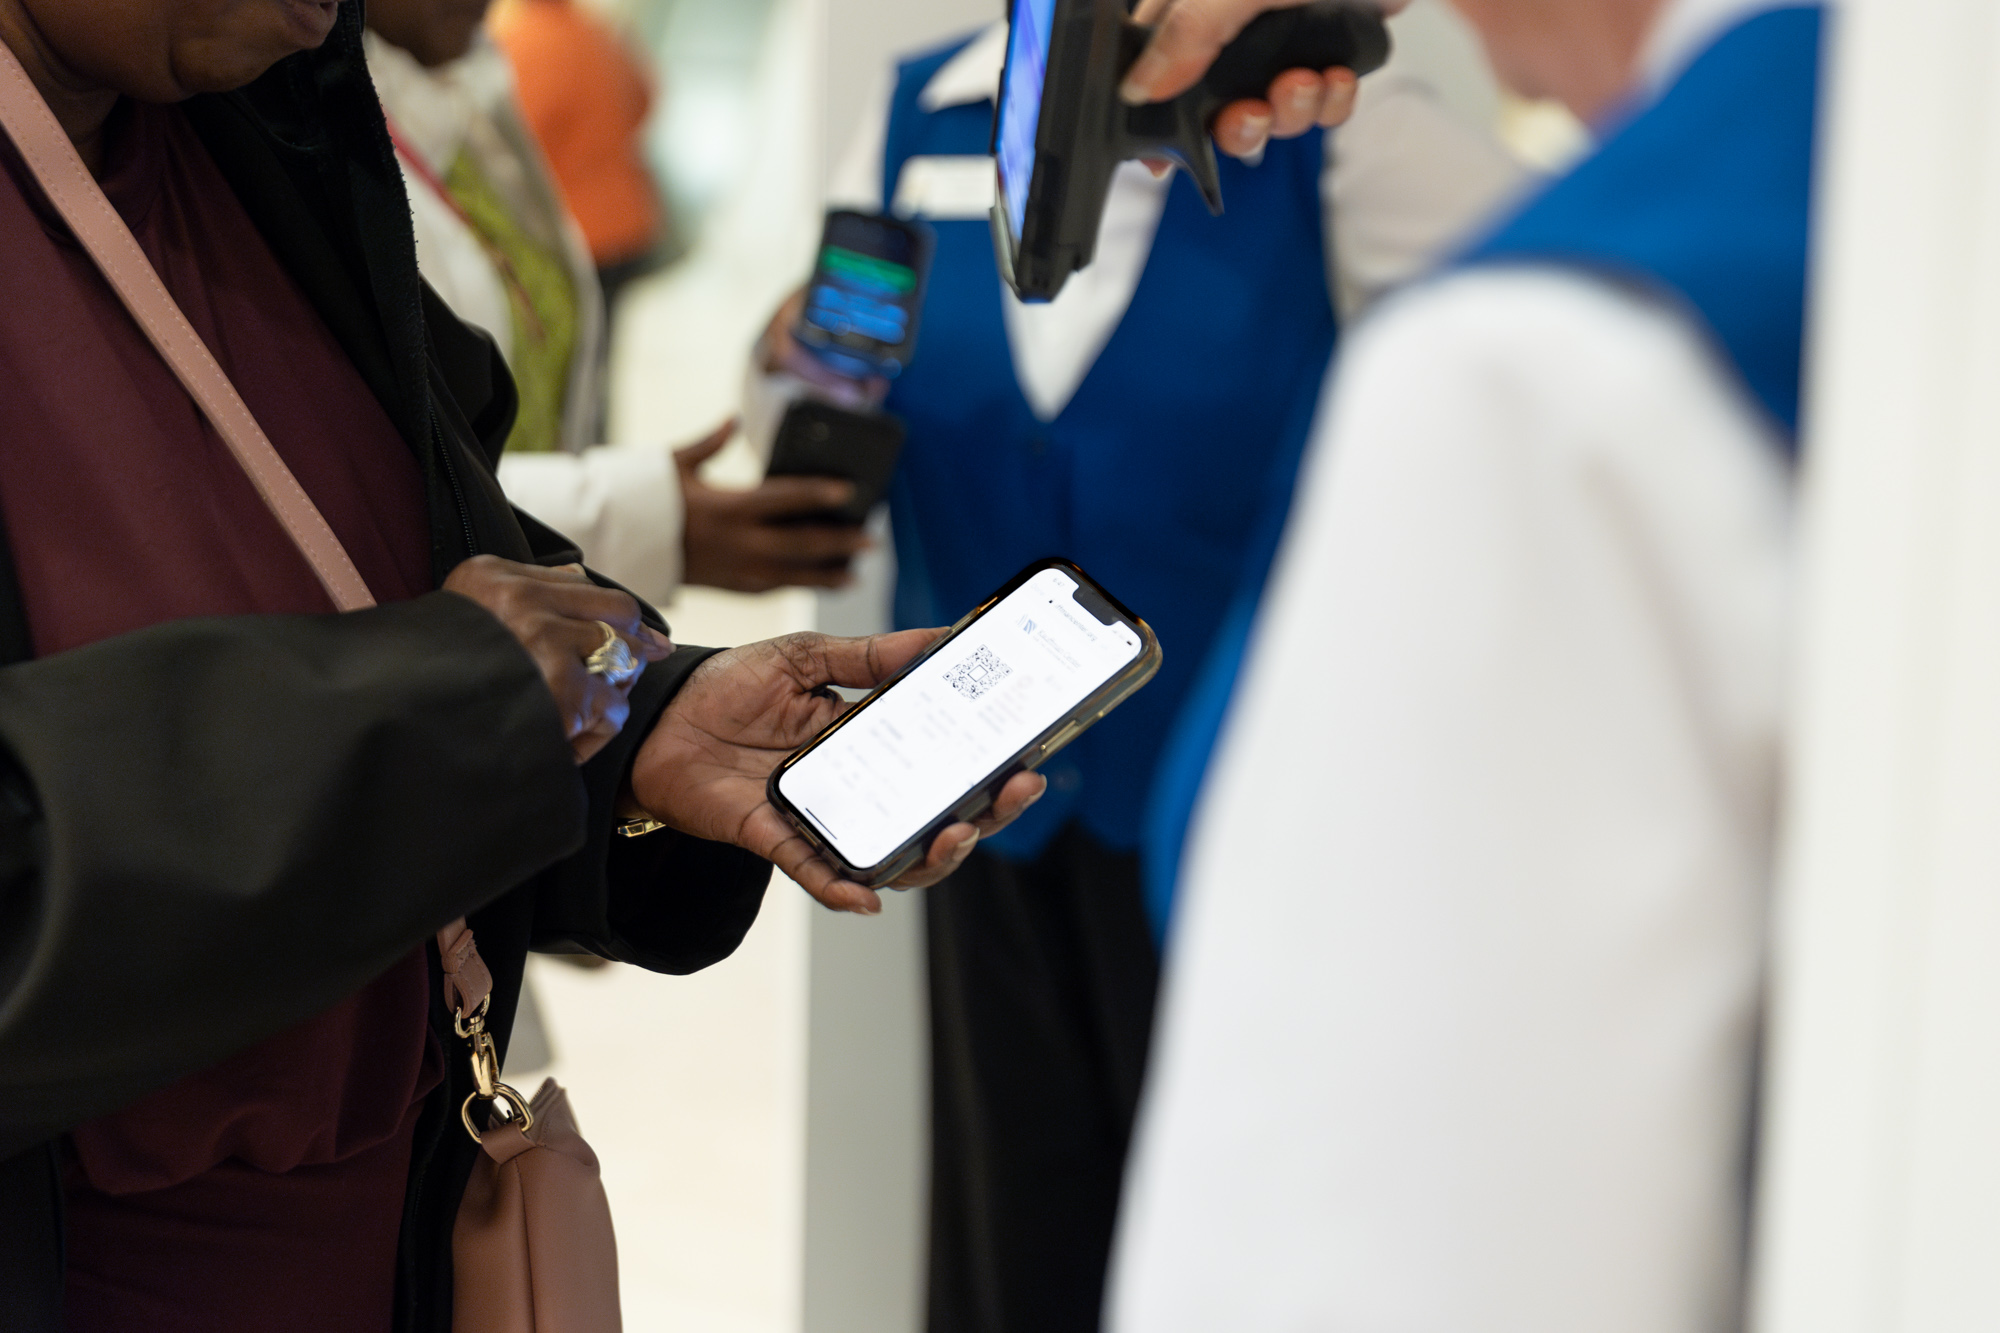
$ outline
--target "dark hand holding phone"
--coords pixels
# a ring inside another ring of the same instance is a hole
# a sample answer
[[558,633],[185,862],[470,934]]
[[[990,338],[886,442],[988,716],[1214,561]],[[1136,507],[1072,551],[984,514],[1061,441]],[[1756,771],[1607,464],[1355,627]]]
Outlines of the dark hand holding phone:
[[810,399],[802,399],[790,405],[778,429],[766,476],[824,476],[848,480],[855,486],[852,498],[841,509],[795,517],[792,522],[860,525],[885,495],[906,434],[903,423],[891,414],[858,412]]
[[1051,558],[1032,564],[960,621],[950,632],[782,764],[769,779],[768,799],[848,880],[867,886],[887,883],[922,858],[941,830],[981,815],[1011,777],[1037,767],[1149,681],[1162,661],[1158,642],[1150,628],[1071,562]]

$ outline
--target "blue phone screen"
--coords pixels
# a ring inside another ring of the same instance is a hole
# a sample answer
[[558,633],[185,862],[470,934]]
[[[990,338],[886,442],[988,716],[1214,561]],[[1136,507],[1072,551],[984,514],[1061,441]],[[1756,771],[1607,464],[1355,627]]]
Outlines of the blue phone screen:
[[1007,217],[1016,239],[1021,235],[1036,158],[1035,149],[1049,53],[1055,0],[1015,0],[1011,18],[1010,44],[997,139],[997,166]]
[[806,319],[835,336],[856,335],[890,346],[900,345],[907,335],[910,315],[905,306],[915,287],[916,272],[908,266],[829,243],[821,251],[816,279],[809,296]]
[[916,241],[905,228],[874,216],[838,211],[829,215],[799,330],[803,342],[844,371],[857,374],[896,373],[910,353],[923,276],[919,269],[924,261]]

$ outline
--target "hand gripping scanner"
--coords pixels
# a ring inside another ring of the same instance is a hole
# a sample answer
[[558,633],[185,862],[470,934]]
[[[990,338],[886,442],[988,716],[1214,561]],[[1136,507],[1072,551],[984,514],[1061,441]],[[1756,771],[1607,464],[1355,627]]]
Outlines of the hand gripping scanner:
[[1177,162],[1189,172],[1214,215],[1224,210],[1210,125],[1219,110],[1234,100],[1264,96],[1273,77],[1287,69],[1343,66],[1363,75],[1382,67],[1390,52],[1390,37],[1379,10],[1364,0],[1328,0],[1266,12],[1250,23],[1224,50],[1198,84],[1175,99],[1134,108],[1119,100],[1118,86],[1154,31],[1131,21],[1121,0],[1013,0],[1006,61],[992,142],[998,178],[992,225],[1001,272],[1022,301],[1052,300],[1073,272],[1090,264],[1113,173],[1127,159],[1158,157]]

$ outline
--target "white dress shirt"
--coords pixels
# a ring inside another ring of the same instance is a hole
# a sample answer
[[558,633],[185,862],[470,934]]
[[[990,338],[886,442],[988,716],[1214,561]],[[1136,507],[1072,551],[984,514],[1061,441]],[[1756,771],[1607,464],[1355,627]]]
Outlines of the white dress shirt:
[[[1782,708],[1791,524],[1790,472],[1768,423],[1704,334],[1680,308],[1572,270],[1510,267],[1452,274],[1391,299],[1351,338],[1329,386],[1295,513],[1188,849],[1149,1090],[1134,1148],[1109,1300],[1111,1333],[1718,1333],[1740,1327],[1754,1055]],[[1672,6],[1648,60],[1654,86],[1717,27],[1755,5],[1699,0]]]
[[[1433,263],[1441,251],[1522,184],[1525,170],[1493,138],[1449,112],[1422,79],[1392,67],[1364,80],[1356,114],[1345,127],[1327,136],[1327,165],[1322,177],[1328,268],[1342,313],[1349,313]],[[1144,270],[1172,178],[1156,178],[1142,164],[1124,163],[1114,176],[1092,264],[1074,274],[1054,302],[1024,306],[1002,285],[1004,312],[1018,381],[1031,408],[1045,421],[1059,415],[1122,319]],[[938,220],[986,218],[993,199],[994,175],[990,156],[912,158],[904,167],[891,203],[896,212]],[[942,67],[918,95],[926,112],[995,98],[1005,58],[1007,25],[992,24]],[[886,86],[832,173],[829,201],[837,206],[879,210],[889,97]]]

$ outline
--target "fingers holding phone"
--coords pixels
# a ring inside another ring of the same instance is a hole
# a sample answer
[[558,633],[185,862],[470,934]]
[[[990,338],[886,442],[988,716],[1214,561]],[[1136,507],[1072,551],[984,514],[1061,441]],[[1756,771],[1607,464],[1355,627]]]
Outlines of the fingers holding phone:
[[1162,656],[1152,630],[1067,560],[1050,559],[1029,566],[890,680],[782,764],[769,781],[769,802],[847,883],[916,886],[934,882],[961,864],[976,839],[1005,826],[1042,792],[1042,781],[1033,771],[1141,687],[1156,671]]
[[[871,914],[881,909],[876,892],[848,878],[768,802],[768,776],[787,756],[838,720],[850,707],[829,687],[873,688],[939,639],[943,631],[916,630],[856,639],[798,634],[728,650],[703,662],[676,696],[640,750],[631,775],[631,798],[653,817],[694,836],[733,843],[769,860],[829,909]],[[961,831],[950,838],[937,860],[954,864],[970,850]],[[1009,808],[1015,813],[1026,806],[1017,793]]]
[[[830,908],[867,914],[881,910],[876,887],[923,887],[962,866],[979,839],[1002,830],[1039,798],[1047,786],[1035,769],[1152,679],[1162,657],[1152,630],[1070,562],[1053,559],[1030,565],[950,631],[916,630],[852,640],[803,633],[719,653],[697,668],[648,737],[632,769],[631,797],[654,818],[696,836],[733,843],[763,856]],[[850,708],[830,686],[871,689],[867,698]]]
[[[922,858],[878,887],[904,890],[929,887],[941,881],[962,866],[981,840],[1001,832],[1028,810],[1047,790],[1047,780],[1037,772],[1019,770],[1006,780],[978,816],[948,825],[936,832]],[[807,677],[854,688],[873,688],[893,679],[921,652],[934,650],[952,639],[951,630],[918,630],[857,640],[828,640],[824,670],[810,671]],[[824,885],[814,896],[822,898],[836,886],[842,895],[876,898],[872,891],[855,882],[853,868],[833,863],[815,843],[803,838],[791,849],[797,858],[792,867],[779,866],[797,882]],[[853,706],[842,704],[833,721],[837,721]],[[787,834],[796,839],[799,829],[793,820]]]
[[[824,905],[834,910],[871,914],[881,911],[876,891],[853,880],[768,801],[768,778],[783,760],[851,710],[829,687],[868,688],[878,686],[946,635],[943,630],[912,630],[854,640],[804,633],[729,650],[705,661],[677,695],[641,749],[633,767],[631,793],[635,804],[660,820],[694,836],[733,843],[767,859]],[[937,881],[962,864],[979,838],[999,832],[1035,802],[1046,786],[1038,774],[1020,773],[1003,786],[990,808],[976,819],[940,829],[920,863],[885,887],[920,887]]]
[[812,391],[830,402],[858,411],[879,407],[889,391],[889,380],[881,375],[854,376],[837,370],[809,351],[798,341],[793,332],[805,307],[807,288],[802,287],[781,305],[757,343],[756,364],[765,374],[788,374],[806,383]]
[[980,840],[1002,831],[1016,820],[1046,792],[1047,780],[1037,772],[1018,772],[1006,781],[985,814],[973,821],[954,824],[938,833],[923,861],[890,882],[886,887],[900,890],[929,887],[941,881],[962,866]]
[[907,366],[915,350],[936,236],[925,222],[886,215],[837,209],[827,212],[814,270],[806,284],[779,309],[760,341],[759,361],[766,373],[787,372],[806,382],[824,400],[855,411],[879,407],[891,381]]
[[851,870],[836,865],[790,821],[767,802],[758,811],[758,824],[774,842],[769,857],[777,868],[824,905],[835,910],[872,914],[880,912],[879,888],[905,890],[927,888],[940,882],[960,868],[982,840],[1007,828],[1045,793],[1048,781],[1036,772],[1019,772],[1008,780],[986,814],[973,821],[952,824],[937,833],[923,859],[888,882],[871,887],[855,882]]
[[735,427],[733,422],[710,437],[675,453],[685,509],[683,540],[685,582],[752,594],[786,586],[841,588],[852,582],[851,559],[874,544],[863,529],[836,516],[854,497],[853,483],[834,477],[769,476],[756,488],[741,490],[709,485],[700,475],[699,467],[721,447]]

